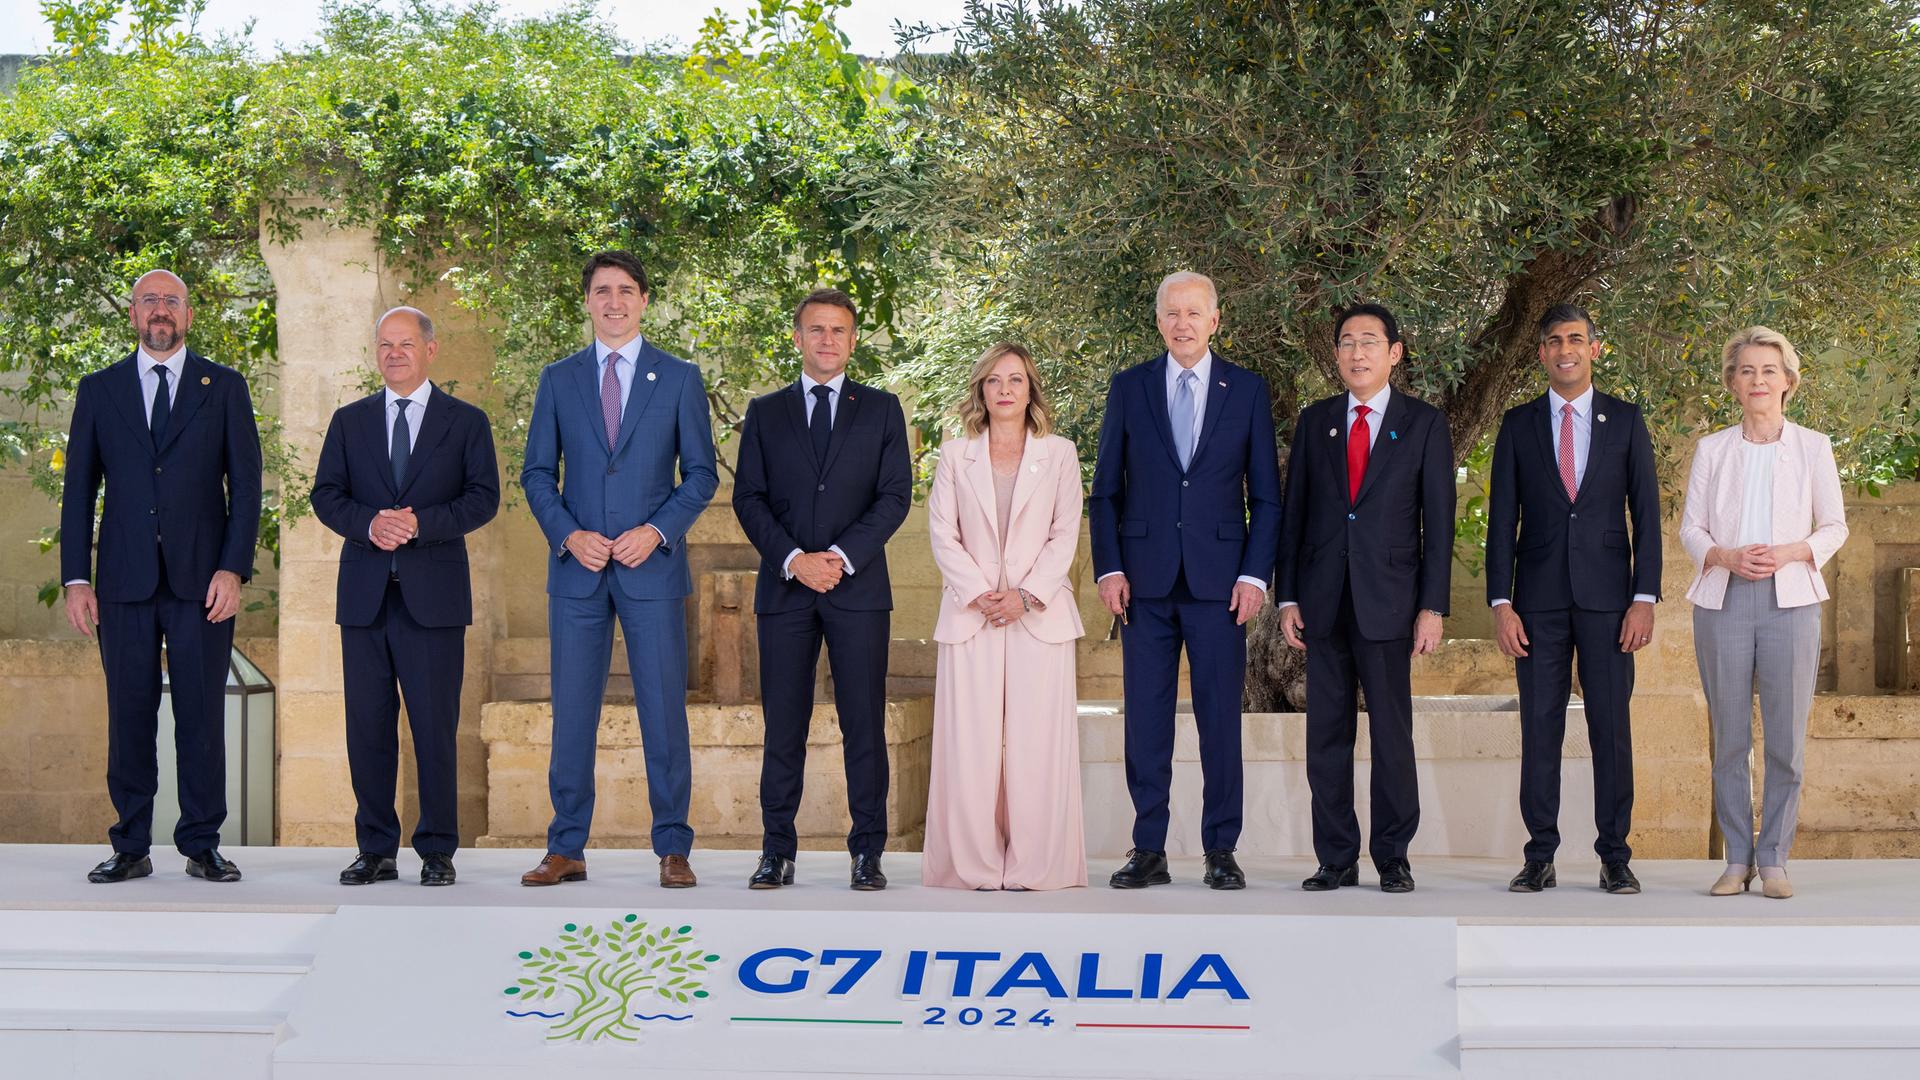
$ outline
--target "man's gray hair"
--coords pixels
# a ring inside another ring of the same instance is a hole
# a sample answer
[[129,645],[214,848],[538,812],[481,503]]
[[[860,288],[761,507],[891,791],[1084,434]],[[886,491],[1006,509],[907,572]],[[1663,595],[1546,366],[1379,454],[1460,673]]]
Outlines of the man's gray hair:
[[417,308],[402,305],[389,309],[376,321],[375,330],[377,337],[380,328],[390,317],[400,314],[410,315],[416,319],[422,339],[427,343],[435,340],[434,322],[426,313]]
[[1163,278],[1156,290],[1156,312],[1161,307],[1169,290],[1178,287],[1193,284],[1204,285],[1213,308],[1218,309],[1218,293],[1214,282],[1208,276],[1192,271],[1176,271]]

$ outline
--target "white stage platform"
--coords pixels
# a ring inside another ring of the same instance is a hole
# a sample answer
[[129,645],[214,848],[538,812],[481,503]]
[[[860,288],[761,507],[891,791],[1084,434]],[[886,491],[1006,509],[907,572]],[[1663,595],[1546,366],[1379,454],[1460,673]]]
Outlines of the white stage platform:
[[[1637,862],[1645,893],[1621,898],[1597,891],[1592,857],[1562,859],[1560,888],[1537,896],[1506,893],[1513,860],[1417,859],[1418,892],[1387,897],[1371,883],[1327,895],[1300,892],[1306,860],[1247,858],[1248,890],[1218,894],[1199,885],[1199,859],[1175,860],[1175,885],[1128,893],[1103,887],[1110,860],[1089,867],[1094,888],[1048,893],[969,893],[919,888],[916,853],[887,855],[892,888],[873,895],[848,891],[843,855],[802,852],[796,887],[749,892],[750,853],[696,852],[697,890],[661,891],[646,852],[590,851],[591,881],[539,890],[516,884],[538,852],[472,849],[459,855],[460,886],[421,889],[411,854],[401,856],[402,881],[349,889],[334,883],[351,852],[325,849],[228,849],[247,879],[222,886],[185,877],[178,855],[156,853],[154,878],[107,887],[83,879],[105,848],[0,845],[0,1073],[25,1077],[178,1077],[983,1076],[1053,1077],[1466,1076],[1800,1077],[1815,1069],[1860,1077],[1920,1076],[1920,861],[1810,861],[1794,864],[1795,900],[1705,896],[1719,867],[1707,862]],[[576,960],[615,1002],[603,1014],[559,969]]]

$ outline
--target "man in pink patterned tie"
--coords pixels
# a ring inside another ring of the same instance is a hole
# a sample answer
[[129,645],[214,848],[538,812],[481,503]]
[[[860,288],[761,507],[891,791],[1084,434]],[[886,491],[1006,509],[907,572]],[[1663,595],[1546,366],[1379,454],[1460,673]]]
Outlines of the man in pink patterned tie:
[[1594,390],[1591,369],[1602,349],[1588,312],[1569,303],[1550,307],[1538,323],[1538,354],[1550,385],[1547,394],[1507,411],[1496,439],[1489,496],[1486,577],[1498,645],[1516,664],[1522,732],[1521,814],[1530,834],[1523,870],[1509,884],[1514,892],[1536,892],[1556,886],[1553,858],[1559,842],[1560,760],[1573,666],[1577,659],[1593,764],[1600,887],[1611,893],[1638,893],[1628,847],[1633,791],[1629,709],[1636,652],[1650,643],[1661,574],[1661,525],[1653,451],[1639,407]]
[[718,485],[706,395],[699,368],[642,339],[639,323],[650,296],[646,272],[632,254],[607,250],[588,259],[581,284],[595,339],[591,346],[543,370],[531,416],[521,481],[531,510],[547,540],[553,734],[549,778],[554,814],[542,863],[522,877],[522,885],[542,886],[586,879],[585,849],[594,806],[594,758],[616,619],[623,630],[646,769],[652,839],[663,888],[691,888],[690,755],[686,710],[687,647],[683,604],[692,587],[685,537]]

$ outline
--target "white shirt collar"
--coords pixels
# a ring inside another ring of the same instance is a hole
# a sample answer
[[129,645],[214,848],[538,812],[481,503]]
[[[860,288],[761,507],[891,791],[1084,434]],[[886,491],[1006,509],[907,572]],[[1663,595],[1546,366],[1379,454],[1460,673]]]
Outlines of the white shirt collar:
[[1167,356],[1168,374],[1170,385],[1176,385],[1182,372],[1190,370],[1195,374],[1197,387],[1205,385],[1210,375],[1210,369],[1213,356],[1209,348],[1191,369],[1184,368],[1169,352]]
[[1595,391],[1591,382],[1587,389],[1576,398],[1569,400],[1561,397],[1556,390],[1549,388],[1550,402],[1550,410],[1556,421],[1562,413],[1562,407],[1566,404],[1572,404],[1577,415],[1584,420],[1591,416]]
[[842,391],[847,378],[844,368],[840,373],[824,383],[817,382],[803,370],[800,377],[801,390],[803,394],[810,395],[813,387],[823,385],[829,387],[835,396],[839,395]]
[[184,347],[179,349],[165,362],[158,361],[142,347],[136,349],[138,372],[143,377],[156,366],[167,368],[171,379],[177,383],[183,369],[186,352]]
[[431,380],[424,380],[412,393],[405,395],[398,395],[390,386],[384,388],[384,406],[392,410],[395,402],[403,396],[418,407],[413,411],[413,415],[423,415],[432,390]]
[[1350,390],[1347,396],[1347,412],[1352,413],[1358,405],[1366,405],[1371,411],[1372,415],[1379,416],[1384,415],[1391,393],[1390,384],[1384,387],[1372,398],[1362,402],[1354,396]]
[[[644,340],[642,335],[636,335],[633,339],[620,348],[619,353],[623,359],[637,363],[637,357],[643,348]],[[603,365],[609,355],[615,351],[612,347],[596,338],[595,343],[595,356],[597,365]]]

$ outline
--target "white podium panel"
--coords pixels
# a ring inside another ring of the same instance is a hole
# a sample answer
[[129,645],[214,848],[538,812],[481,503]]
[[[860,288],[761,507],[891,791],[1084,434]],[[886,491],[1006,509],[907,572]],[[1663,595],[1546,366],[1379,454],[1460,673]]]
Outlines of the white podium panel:
[[289,1036],[273,1056],[275,1077],[368,1077],[374,1064],[411,1076],[465,1077],[536,1069],[547,1076],[680,1075],[880,1075],[1030,1077],[1140,1077],[1405,1076],[1457,1074],[1456,935],[1453,919],[1254,916],[1006,915],[836,911],[674,910],[670,908],[435,908],[340,907],[288,1019]]

